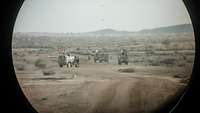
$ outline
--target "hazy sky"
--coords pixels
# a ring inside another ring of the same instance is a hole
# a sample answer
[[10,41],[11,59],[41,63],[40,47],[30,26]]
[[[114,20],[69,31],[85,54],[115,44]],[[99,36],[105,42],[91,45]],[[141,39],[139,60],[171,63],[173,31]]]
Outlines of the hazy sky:
[[186,9],[182,0],[25,0],[25,1],[18,15],[15,26],[14,32],[64,32],[62,33],[71,32],[84,32],[91,31],[108,28],[119,30],[135,31],[143,29],[174,25],[178,24],[191,23],[188,13]]

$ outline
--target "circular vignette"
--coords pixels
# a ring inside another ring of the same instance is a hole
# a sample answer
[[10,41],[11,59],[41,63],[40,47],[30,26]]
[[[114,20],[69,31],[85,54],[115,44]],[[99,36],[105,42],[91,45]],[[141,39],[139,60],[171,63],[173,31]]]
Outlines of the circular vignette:
[[[170,112],[176,111],[176,109],[179,105],[179,102],[180,104],[183,99],[184,101],[185,95],[186,97],[188,91],[190,91],[190,89],[187,89],[191,87],[195,81],[194,80],[195,77],[197,72],[198,72],[196,68],[197,68],[198,63],[197,48],[199,47],[197,41],[196,39],[196,45],[195,43],[196,46],[195,61],[193,68],[193,72],[191,78],[191,79],[188,86],[185,90],[184,93],[183,93],[178,96],[177,97],[173,103],[170,102],[170,103],[171,104],[166,106],[171,106],[170,108],[165,107],[162,109],[165,109],[165,111]],[[197,32],[199,30],[195,30],[195,26],[196,25],[192,24],[194,25],[195,38],[195,40],[198,35],[197,34]],[[190,9],[189,6],[186,1],[184,1],[188,9]],[[16,84],[18,84],[18,85],[15,85],[21,89],[18,83],[16,79]],[[193,19],[194,18],[191,18],[192,22],[193,24]],[[190,16],[191,15],[191,11],[189,11]],[[22,90],[19,90],[20,93]],[[171,107],[173,107],[172,111],[171,108]],[[175,106],[174,108],[173,106],[174,104]],[[192,16],[194,17],[192,14]]]
[[200,26],[199,22],[200,18],[200,14],[198,13],[200,4],[198,1],[192,0],[183,0],[184,3],[190,16],[192,23],[194,32],[195,42],[195,55],[194,62],[193,66],[192,75],[189,82],[187,87],[183,93],[184,94],[180,95],[178,102],[176,104],[170,112],[173,113],[190,112],[195,112],[199,111],[199,109],[196,103],[198,102],[199,97],[198,88],[199,90],[199,85],[198,83],[199,77],[198,75],[200,74],[199,70],[200,64],[200,57],[199,53],[200,45]]
[[3,13],[1,17],[1,28],[2,26],[1,32],[1,36],[0,47],[1,45],[0,58],[1,60],[0,65],[1,71],[0,69],[1,81],[2,90],[1,95],[1,102],[2,104],[1,109],[2,107],[1,111],[10,112],[17,112],[26,113],[31,112],[36,113],[36,111],[31,105],[25,96],[17,80],[14,68],[12,57],[12,40],[13,30],[16,18],[19,11],[24,1],[25,0],[20,0],[12,1],[6,0],[8,1],[2,1],[1,4],[1,13]]
[[194,32],[195,44],[195,54],[194,63],[193,65],[191,77],[190,76],[189,82],[186,88],[173,99],[167,103],[167,104],[157,111],[155,112],[160,113],[164,113],[162,112],[170,113],[174,113],[191,112],[195,112],[199,111],[199,109],[196,104],[199,96],[198,91],[197,89],[199,88],[198,85],[199,85],[198,82],[199,78],[198,77],[199,73],[200,73],[198,68],[200,63],[199,53],[200,45],[199,47],[200,39],[200,26],[199,22],[200,16],[198,12],[199,9],[198,8],[200,5],[200,3],[199,3],[194,0],[183,0],[183,1],[191,19]]

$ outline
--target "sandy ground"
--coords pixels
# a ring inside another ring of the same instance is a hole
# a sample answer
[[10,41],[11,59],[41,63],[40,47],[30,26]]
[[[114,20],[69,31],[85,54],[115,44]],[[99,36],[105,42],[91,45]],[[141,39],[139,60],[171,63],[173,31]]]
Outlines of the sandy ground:
[[[26,96],[36,110],[40,113],[148,113],[157,108],[168,100],[185,86],[180,83],[178,78],[173,78],[169,73],[168,69],[159,67],[146,67],[130,65],[126,66],[122,65],[123,66],[108,64],[100,64],[83,64],[78,68],[68,68],[66,67],[60,68],[57,66],[52,66],[56,74],[47,76],[43,75],[41,69],[34,68],[32,71],[28,70],[24,71],[17,71],[17,77]],[[127,73],[119,72],[118,69],[122,69],[124,68],[134,68],[135,71],[131,73]]]
[[[47,37],[39,36],[33,37],[26,34],[14,38],[13,43],[13,59],[17,77],[26,96],[36,110],[40,113],[150,113],[151,111],[156,109],[184,88],[186,86],[181,81],[186,78],[190,78],[194,58],[195,48],[194,37],[192,33],[177,33],[179,34],[141,35],[135,35],[128,37],[109,37],[105,36],[95,37],[87,37],[83,36],[77,37]],[[66,66],[62,68],[58,67],[57,58],[59,54],[59,49],[65,49],[73,55],[77,55],[80,59],[80,68],[67,68]],[[94,54],[96,49],[104,51],[109,54],[109,63],[94,63],[92,55],[90,60],[88,60],[88,54]],[[129,58],[129,66],[123,65],[119,66],[116,62],[121,48],[127,49]],[[133,69],[132,73],[119,72],[118,69],[127,69],[129,68]],[[37,60],[44,61],[44,68],[36,66]],[[43,74],[44,70],[55,72],[55,74],[47,75]]]

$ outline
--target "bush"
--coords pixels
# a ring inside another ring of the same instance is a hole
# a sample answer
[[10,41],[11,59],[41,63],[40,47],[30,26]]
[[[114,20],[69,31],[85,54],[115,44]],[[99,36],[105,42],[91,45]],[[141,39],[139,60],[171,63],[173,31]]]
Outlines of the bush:
[[154,54],[153,46],[147,46],[146,48],[145,46],[145,51],[146,55],[150,55]]
[[185,67],[186,65],[186,63],[179,63],[178,66],[181,67]]
[[131,73],[135,72],[135,69],[133,68],[127,68],[123,69],[119,69],[118,71],[127,73]]
[[169,45],[170,43],[169,39],[166,39],[161,42],[163,45]]
[[172,77],[176,78],[180,78],[181,79],[180,82],[183,83],[187,84],[189,82],[191,75],[189,76],[190,75],[185,75],[181,74],[183,75],[175,75]]
[[185,76],[181,74],[177,74],[177,75],[172,76],[175,78],[185,78]]
[[54,75],[56,73],[52,70],[43,70],[43,75]]
[[160,66],[160,63],[158,62],[153,62],[149,64],[152,66]]
[[187,78],[182,79],[180,82],[185,84],[189,83],[190,79],[191,78],[185,77]]
[[46,66],[46,62],[45,61],[41,59],[37,59],[34,64],[35,64],[36,67],[45,68]]
[[172,58],[169,58],[165,59],[159,62],[162,64],[164,64],[168,66],[172,66],[175,65],[176,61],[177,60]]
[[23,64],[17,63],[16,65],[15,63],[15,68],[20,71],[26,70],[25,69],[25,65]]

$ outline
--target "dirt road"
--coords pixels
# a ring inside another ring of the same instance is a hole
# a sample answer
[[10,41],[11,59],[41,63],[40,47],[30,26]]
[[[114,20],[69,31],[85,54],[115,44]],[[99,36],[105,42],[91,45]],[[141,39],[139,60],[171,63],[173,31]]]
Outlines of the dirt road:
[[53,68],[56,73],[55,75],[45,76],[37,70],[38,73],[32,72],[17,72],[18,78],[24,92],[33,106],[37,109],[39,113],[148,113],[158,107],[164,103],[184,87],[179,82],[179,80],[166,75],[168,74],[167,70],[159,68],[160,71],[156,71],[156,68],[146,69],[139,67],[134,67],[135,72],[131,73],[123,73],[118,71],[119,68],[129,68],[134,66],[118,66],[98,64],[91,65],[83,65],[79,68],[58,68]]

